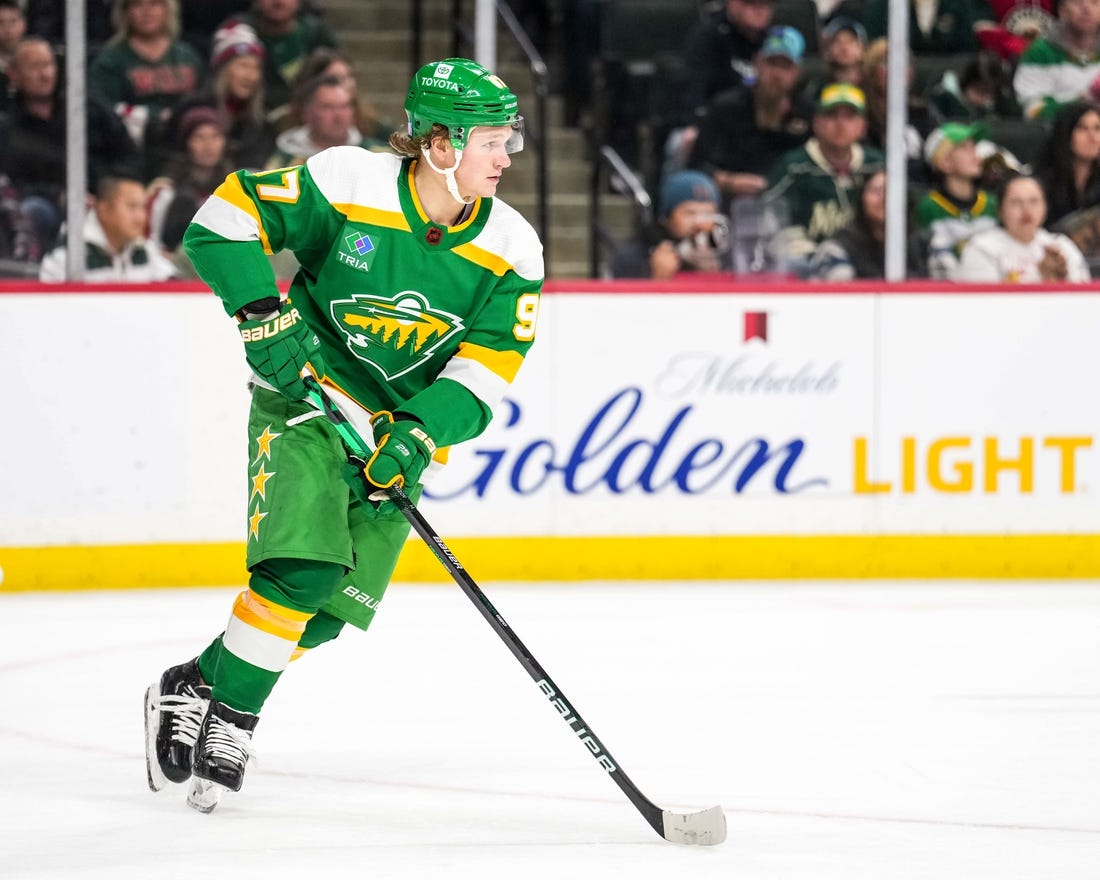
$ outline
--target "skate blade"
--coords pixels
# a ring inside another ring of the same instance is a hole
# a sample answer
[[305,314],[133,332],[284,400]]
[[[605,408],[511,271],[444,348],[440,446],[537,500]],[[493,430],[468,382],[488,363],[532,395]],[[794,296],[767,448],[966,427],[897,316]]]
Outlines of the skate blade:
[[216,783],[201,779],[197,777],[192,777],[190,789],[187,798],[187,805],[204,814],[210,814],[219,804],[222,792],[229,790]]
[[155,706],[155,699],[160,696],[159,687],[159,682],[155,682],[146,690],[144,704],[145,738],[145,750],[148,786],[154,792],[159,792],[167,786],[168,780],[161,768],[156,756],[156,738],[160,723],[160,712]]

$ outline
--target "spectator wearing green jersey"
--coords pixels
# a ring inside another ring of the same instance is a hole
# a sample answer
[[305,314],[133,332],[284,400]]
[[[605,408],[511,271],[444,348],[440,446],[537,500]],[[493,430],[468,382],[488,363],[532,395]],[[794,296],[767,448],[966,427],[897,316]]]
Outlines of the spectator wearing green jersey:
[[997,225],[997,203],[994,195],[978,187],[978,181],[983,173],[976,143],[984,138],[985,130],[981,124],[945,123],[931,133],[925,142],[924,155],[932,175],[933,187],[917,204],[918,225],[928,248],[928,273],[931,278],[954,280],[963,246],[976,233]]
[[1054,7],[1056,21],[1049,35],[1036,38],[1022,53],[1014,75],[1013,83],[1017,98],[1027,119],[1051,120],[1061,105],[1080,99],[1095,102],[1100,99],[1100,0],[1055,0]]
[[860,144],[866,130],[866,101],[862,90],[850,84],[834,82],[821,91],[813,120],[813,136],[803,145],[784,154],[770,169],[764,201],[783,203],[790,223],[772,241],[772,250],[784,254],[792,271],[805,275],[810,257],[819,244],[849,223],[854,213],[857,192],[866,178],[883,167],[884,159],[882,152]]
[[164,126],[178,100],[198,87],[205,73],[205,62],[188,44],[179,39],[179,11],[177,0],[116,0],[112,11],[115,34],[92,60],[88,71],[88,91],[113,109],[123,121],[135,143],[146,148],[148,171],[156,170],[165,158]]

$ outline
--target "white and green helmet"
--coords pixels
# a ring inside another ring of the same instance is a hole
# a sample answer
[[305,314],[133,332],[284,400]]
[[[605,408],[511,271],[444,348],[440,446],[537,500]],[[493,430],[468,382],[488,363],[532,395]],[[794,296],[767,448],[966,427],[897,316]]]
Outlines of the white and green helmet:
[[437,122],[448,129],[452,146],[459,151],[465,150],[471,131],[477,126],[512,126],[514,132],[506,147],[509,153],[519,152],[523,145],[523,119],[518,112],[518,99],[500,78],[475,61],[462,58],[450,58],[426,64],[417,71],[412,80],[405,104],[409,135],[416,137],[426,136]]

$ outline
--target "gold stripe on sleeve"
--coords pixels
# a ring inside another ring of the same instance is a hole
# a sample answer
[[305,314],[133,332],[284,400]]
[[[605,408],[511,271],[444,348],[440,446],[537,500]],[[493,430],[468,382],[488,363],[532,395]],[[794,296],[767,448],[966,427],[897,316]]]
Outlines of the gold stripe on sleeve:
[[238,176],[234,173],[227,176],[224,182],[214,191],[216,195],[248,214],[257,224],[259,238],[266,254],[273,254],[269,240],[256,204],[245,192]]
[[485,367],[508,383],[513,381],[523,361],[522,355],[513,351],[500,351],[470,343],[463,343],[459,345],[453,357],[464,358],[475,361]]

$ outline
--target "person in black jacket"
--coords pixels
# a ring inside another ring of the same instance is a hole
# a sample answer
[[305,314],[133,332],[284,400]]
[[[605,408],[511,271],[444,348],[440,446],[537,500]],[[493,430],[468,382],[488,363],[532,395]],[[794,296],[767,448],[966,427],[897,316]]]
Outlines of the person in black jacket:
[[683,54],[689,74],[684,93],[684,106],[693,111],[701,112],[707,101],[720,92],[747,83],[751,84],[755,78],[753,59],[763,43],[766,29],[771,25],[773,13],[773,0],[726,0],[723,9],[699,23],[686,40]]
[[[58,90],[57,63],[49,43],[42,38],[29,37],[20,42],[8,71],[14,92],[12,108],[0,120],[0,172],[9,178],[25,211],[31,216],[39,239],[39,252],[46,252],[54,243],[61,221],[66,180],[66,113],[64,97]],[[99,176],[109,167],[135,171],[141,167],[140,154],[118,117],[105,106],[89,96],[86,104],[87,130],[88,186],[93,189]]]
[[715,97],[708,105],[688,160],[688,167],[704,171],[715,179],[726,200],[741,196],[757,196],[766,188],[768,171],[777,157],[805,143],[810,138],[814,108],[807,98],[795,89],[803,56],[804,40],[795,28],[776,26],[768,29],[764,43],[754,59],[757,74],[753,84],[728,90]]

